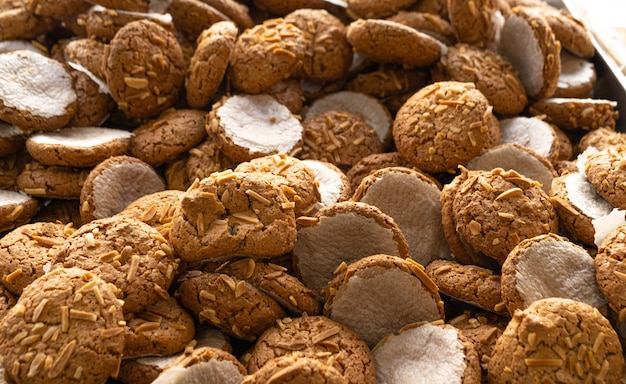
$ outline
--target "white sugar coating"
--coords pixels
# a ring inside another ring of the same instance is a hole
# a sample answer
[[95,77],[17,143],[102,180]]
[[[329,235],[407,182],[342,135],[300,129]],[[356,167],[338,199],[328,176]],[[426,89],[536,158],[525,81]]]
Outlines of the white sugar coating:
[[[143,18],[151,19],[160,21],[164,23],[171,23],[173,19],[169,13],[163,13],[170,5],[172,0],[152,0],[150,3],[150,13],[136,12],[130,11],[117,9],[114,11],[118,14],[136,16]],[[100,5],[96,5],[91,8],[92,11],[102,13],[108,9]]]
[[0,121],[0,138],[12,138],[10,137],[20,136],[24,135],[24,132],[22,131],[17,127],[13,125],[8,124],[4,122]]
[[558,83],[558,88],[564,88],[575,87],[587,84],[595,78],[595,67],[593,63],[587,59],[581,58],[562,50],[561,53],[561,71]]
[[243,380],[243,376],[233,362],[226,360],[212,359],[206,362],[200,362],[187,367],[177,366],[173,366],[162,372],[162,374],[151,383],[154,384],[240,384]]
[[263,95],[238,95],[230,97],[217,109],[216,113],[226,134],[237,146],[249,149],[251,153],[272,153],[276,152],[289,153],[302,138],[303,128],[301,124],[290,112],[287,107],[277,101],[272,96],[261,94]]
[[545,157],[549,157],[551,149],[556,139],[554,131],[549,124],[535,117],[525,117],[520,116],[506,119],[500,120],[500,129],[502,134],[501,143],[517,143],[525,146]]
[[626,211],[621,210],[615,207],[610,213],[606,215],[592,220],[592,224],[594,228],[594,241],[595,245],[599,247],[606,237],[611,233],[618,227],[626,223]]
[[526,19],[512,13],[506,20],[500,33],[500,41],[498,45],[498,53],[503,56],[512,63],[513,67],[519,72],[520,79],[526,89],[527,93],[531,96],[537,95],[542,87],[544,79],[543,73],[544,61],[543,53],[535,35],[534,30]]
[[32,198],[28,196],[19,192],[12,191],[8,190],[0,190],[0,205],[22,204],[30,200]]
[[335,170],[328,167],[322,162],[315,160],[302,160],[303,163],[313,172],[315,180],[319,183],[318,189],[321,197],[321,201],[316,208],[320,209],[322,207],[332,204],[338,201],[341,196],[341,192],[344,187],[344,182],[340,174],[338,174]]
[[579,172],[573,172],[566,175],[564,179],[565,189],[568,199],[572,205],[580,209],[584,214],[593,219],[596,219],[608,215],[614,208],[612,204],[602,197],[584,175]]
[[110,95],[111,93],[110,89],[107,83],[83,66],[73,61],[66,56],[66,61],[70,67],[85,74],[93,81],[98,85],[99,92]]
[[441,319],[437,302],[431,293],[424,287],[419,278],[398,268],[386,268],[379,266],[373,266],[356,272],[352,277],[339,288],[332,303],[330,318],[344,325],[357,332],[366,343],[372,348],[383,338],[398,331],[407,324],[422,321],[433,321]]
[[132,132],[119,129],[99,127],[73,127],[71,128],[64,128],[56,131],[48,132],[38,132],[32,135],[28,140],[38,144],[53,145],[62,145],[68,147],[86,148],[101,145],[115,140],[129,138],[133,136]]
[[417,383],[440,384],[461,384],[466,367],[465,357],[463,345],[459,340],[457,330],[449,328],[444,328],[429,324],[424,324],[417,327],[407,329],[395,336],[383,340],[372,352],[376,368],[376,384],[413,384]]
[[77,97],[73,87],[72,77],[58,61],[46,57],[40,54],[24,50],[0,54],[0,98],[5,106],[29,113],[35,116],[46,118],[51,118],[67,114],[66,108],[76,101]]
[[162,370],[175,360],[181,356],[181,354],[177,354],[169,356],[152,356],[140,357],[136,359],[137,363],[147,366],[151,366],[156,367]]
[[576,103],[593,104],[609,104],[613,107],[617,107],[617,102],[612,100],[592,98],[547,98],[542,101],[558,104]]
[[22,50],[26,50],[34,52],[34,53],[43,54],[42,50],[30,42],[22,40],[8,40],[4,41],[0,41],[0,54],[5,53]]
[[515,270],[516,288],[524,302],[524,309],[532,303],[543,298],[556,297],[568,298],[589,304],[595,307],[599,307],[607,303],[599,289],[595,275],[594,260],[585,249],[566,240],[558,240],[552,237],[546,237],[530,245],[521,256]]

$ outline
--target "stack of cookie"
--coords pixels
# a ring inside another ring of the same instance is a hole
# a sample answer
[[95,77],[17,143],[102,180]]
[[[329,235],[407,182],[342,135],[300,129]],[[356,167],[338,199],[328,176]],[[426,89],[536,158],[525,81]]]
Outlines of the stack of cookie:
[[591,36],[580,21],[540,0],[407,0],[397,1],[253,0],[14,0],[0,2],[0,225],[0,383],[96,383],[416,383],[621,382],[625,379],[626,258],[626,184],[622,181],[626,135],[619,131],[617,101],[595,98],[599,78]]

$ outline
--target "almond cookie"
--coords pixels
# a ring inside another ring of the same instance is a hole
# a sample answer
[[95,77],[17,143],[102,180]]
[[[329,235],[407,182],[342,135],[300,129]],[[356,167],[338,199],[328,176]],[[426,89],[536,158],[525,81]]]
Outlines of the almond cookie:
[[64,46],[63,50],[67,60],[76,63],[85,68],[99,79],[105,80],[106,76],[104,71],[105,49],[105,44],[101,41],[90,38],[79,38],[68,41]]
[[511,316],[519,309],[525,309],[532,303],[542,298],[555,297],[567,298],[588,304],[597,308],[601,308],[606,304],[606,300],[598,287],[593,258],[584,248],[554,234],[547,234],[524,240],[517,245],[510,253],[502,267],[502,297]]
[[120,29],[105,50],[105,70],[106,80],[113,98],[116,102],[119,109],[129,117],[140,118],[153,117],[172,106],[177,100],[184,81],[186,68],[181,48],[173,33],[153,22],[148,20],[140,20],[131,22]]
[[80,200],[81,206],[81,217],[84,224],[95,219],[110,217],[122,211],[128,204],[145,195],[163,190],[165,186],[161,177],[150,165],[134,157],[126,156],[113,156],[101,162],[89,172],[81,190]]
[[619,146],[626,145],[626,136],[625,132],[617,131],[605,127],[601,127],[585,133],[580,139],[577,146],[577,151],[581,153],[585,152],[589,147],[593,147],[601,151],[610,146]]
[[[303,128],[300,122],[290,111],[271,96],[263,94],[261,95],[244,95],[226,96],[219,102],[213,105],[211,112],[207,115],[206,124],[206,131],[228,158],[238,162],[248,161],[254,158],[281,152],[290,154],[302,142]],[[244,109],[247,114],[241,114]]]
[[596,271],[596,277],[601,291],[607,299],[609,305],[619,316],[619,321],[622,322],[626,321],[626,302],[624,299],[624,294],[626,287],[626,278],[624,278],[626,272],[622,266],[624,257],[624,251],[623,251],[626,233],[626,225],[620,225],[609,234],[602,242],[599,247],[594,260]]
[[477,89],[482,92],[492,106],[495,113],[501,115],[516,115],[523,111],[528,101],[524,87],[512,65],[501,56],[494,52],[485,48],[480,48],[465,44],[458,44],[448,48],[446,54],[442,56],[437,67],[443,74],[442,80],[451,80],[463,82],[471,82],[475,84]]
[[32,223],[39,222],[59,222],[64,224],[68,224],[72,227],[77,228],[81,226],[82,222],[80,218],[80,205],[78,200],[48,199],[43,201],[36,215],[31,220]]
[[9,231],[21,225],[28,223],[38,210],[39,204],[38,200],[25,194],[8,190],[0,190],[0,200],[3,204],[0,204],[0,232],[4,232]]
[[283,190],[274,183],[271,176],[267,174],[237,173],[227,170],[193,183],[183,196],[173,218],[170,240],[177,253],[183,260],[191,261],[237,255],[259,258],[275,257],[288,252],[293,248],[296,238],[296,223],[293,209],[295,204],[287,199]]
[[348,384],[346,378],[330,365],[323,362],[317,359],[294,354],[293,356],[286,355],[270,360],[257,371],[253,374],[245,377],[241,384],[262,384],[270,382],[277,384],[286,384],[300,382],[314,384]]
[[335,277],[329,283],[325,293],[324,315],[348,327],[359,334],[364,341],[372,348],[385,337],[395,333],[408,324],[417,322],[442,320],[444,316],[443,302],[439,296],[437,286],[424,272],[421,265],[412,260],[386,255],[373,255],[347,265],[343,264],[335,272]]
[[383,2],[372,0],[347,0],[347,13],[354,19],[378,19],[392,15],[413,5],[417,0],[402,0],[391,2]]
[[56,261],[58,265],[66,267],[78,267],[86,269],[118,287],[120,298],[124,300],[124,313],[137,313],[155,303],[159,298],[167,295],[167,291],[173,280],[178,264],[167,242],[159,232],[147,224],[130,218],[113,217],[96,220],[83,225],[69,236],[62,245]]
[[622,178],[622,162],[626,152],[626,147],[619,146],[617,147],[609,147],[601,151],[596,151],[589,154],[584,161],[584,172],[587,178],[597,191],[597,192],[614,206],[620,209],[626,209],[626,185],[623,185]]
[[197,45],[190,62],[186,80],[186,99],[190,107],[199,109],[207,106],[215,94],[226,72],[231,55],[233,51],[238,32],[237,27],[233,22],[229,21],[215,23],[201,33],[197,40]]
[[403,167],[392,167],[379,170],[364,178],[352,197],[352,201],[358,201],[375,206],[394,220],[402,231],[407,241],[412,259],[424,265],[428,265],[432,260],[449,257],[450,251],[445,239],[442,226],[440,198],[441,192],[438,183],[421,172]]
[[280,15],[286,15],[291,12],[304,8],[313,9],[324,9],[331,12],[341,10],[345,6],[339,6],[324,0],[255,0],[254,3],[256,7],[271,14]]
[[284,356],[293,356],[314,358],[333,367],[351,384],[375,384],[375,370],[369,347],[356,333],[347,327],[324,316],[302,316],[286,322],[281,321],[278,325],[274,325],[261,335],[252,349],[242,359],[243,364],[247,367],[249,374],[253,374],[259,370],[272,359]]
[[621,380],[624,367],[624,359],[618,336],[607,319],[595,308],[587,304],[564,298],[550,298],[536,301],[523,311],[517,311],[507,326],[503,334],[497,341],[489,364],[488,377],[490,383],[514,383],[547,380],[558,382],[579,382],[600,380],[617,383]]
[[545,121],[552,123],[565,130],[591,130],[603,127],[614,129],[619,115],[617,108],[617,102],[611,100],[599,99],[555,98],[546,98],[534,102],[529,105],[529,112],[533,115],[545,115]]
[[288,78],[280,81],[264,91],[264,93],[272,96],[280,103],[286,106],[292,114],[299,114],[304,106],[304,92],[299,81],[291,78]]
[[353,189],[356,190],[361,183],[362,179],[380,169],[390,167],[407,167],[408,163],[402,158],[398,152],[385,152],[383,153],[372,154],[364,157],[352,166],[346,174]]
[[500,291],[501,283],[501,276],[493,271],[489,269],[473,265],[463,265],[454,261],[442,260],[435,260],[426,266],[425,271],[439,289],[441,293],[451,297],[473,305],[479,308],[493,312],[502,315],[507,315],[506,308],[502,300]]
[[402,106],[396,115],[393,126],[393,137],[399,153],[409,163],[426,172],[442,172],[455,169],[460,164],[464,164],[484,150],[498,144],[500,139],[499,123],[493,113],[493,108],[483,94],[471,83],[446,81],[434,83],[419,90]]
[[61,22],[55,18],[44,16],[38,16],[29,10],[27,0],[17,0],[15,1],[5,1],[0,4],[0,24],[3,28],[0,28],[0,41],[23,39],[33,39],[40,35],[53,31]]
[[127,11],[120,9],[111,9],[96,5],[89,10],[86,17],[85,26],[86,32],[88,37],[106,43],[110,42],[121,28],[130,22],[145,19],[152,21],[160,25],[167,30],[173,31],[174,27],[171,15],[152,12],[145,12]]
[[298,231],[298,238],[292,253],[294,268],[297,274],[308,288],[319,291],[325,289],[329,281],[333,280],[334,272],[343,263],[349,264],[362,258],[376,254],[383,254],[405,258],[409,257],[409,250],[405,238],[397,224],[387,215],[377,208],[368,204],[356,202],[341,202],[323,208],[312,217],[301,217],[298,221],[302,226]]
[[174,213],[182,196],[183,191],[177,190],[164,190],[142,196],[131,203],[118,214],[118,216],[130,217],[141,221],[157,229],[165,238],[169,238],[171,223]]
[[474,313],[470,311],[464,311],[463,313],[447,322],[451,325],[459,329],[463,335],[473,343],[478,355],[483,375],[483,382],[486,377],[488,366],[496,341],[502,334],[508,321],[489,312],[480,312]]
[[0,322],[4,316],[8,313],[9,309],[15,305],[17,301],[14,295],[1,285],[0,286]]
[[266,20],[262,23],[244,31],[237,39],[231,59],[229,68],[231,84],[236,88],[246,93],[256,94],[261,92],[278,82],[293,75],[300,67],[310,41],[305,33],[293,24],[282,19],[282,18]]
[[512,170],[505,171],[499,167],[491,171],[477,171],[461,183],[453,201],[453,210],[456,223],[456,229],[473,248],[503,263],[512,249],[522,240],[550,232],[556,233],[558,229],[558,220],[556,212],[547,195],[540,187],[537,182],[527,178]]
[[390,97],[402,95],[411,92],[415,92],[420,88],[426,85],[430,78],[429,74],[425,71],[415,70],[408,70],[398,66],[390,65],[380,65],[372,71],[359,73],[345,85],[345,89],[349,91],[362,93],[382,99]]
[[449,0],[447,5],[449,18],[452,27],[459,42],[466,43],[482,47],[493,46],[497,41],[498,34],[504,17],[499,7],[499,2],[496,0],[480,0],[476,1],[454,0]]
[[560,143],[554,130],[550,124],[536,117],[516,116],[500,120],[501,143],[516,143],[524,146],[544,157],[551,163],[555,163],[559,154]]
[[196,41],[204,30],[214,24],[225,21],[232,21],[229,17],[224,14],[204,0],[172,0],[167,10],[172,16],[177,31],[179,31],[190,41]]
[[349,200],[352,195],[352,188],[348,178],[344,172],[333,164],[327,162],[316,160],[301,160],[313,173],[315,181],[318,185],[318,190],[320,194],[320,200],[315,206],[316,212],[323,207],[328,206],[335,203]]
[[11,292],[17,295],[21,294],[23,289],[37,278],[45,274],[55,261],[61,245],[73,230],[60,223],[44,222],[22,225],[3,236],[0,240],[0,283]]
[[74,89],[77,95],[77,101],[76,112],[67,125],[69,127],[82,127],[99,126],[103,125],[115,108],[115,103],[108,91],[108,87],[104,81],[100,79],[71,63],[68,63],[72,69],[70,73],[74,81]]
[[405,25],[392,21],[380,19],[361,19],[351,23],[347,27],[347,38],[355,51],[373,61],[379,63],[391,63],[400,64],[406,67],[427,67],[436,62],[440,57],[444,48],[443,44],[430,36]]
[[89,173],[89,170],[75,168],[56,166],[48,166],[42,165],[36,162],[30,162],[19,175],[17,179],[17,184],[21,191],[35,197],[59,199],[66,199],[77,200],[80,198],[82,187]]
[[582,21],[574,17],[565,9],[561,9],[551,6],[535,7],[544,18],[545,18],[554,34],[556,39],[559,41],[563,48],[582,58],[589,58],[593,57],[595,50],[590,32]]
[[302,123],[304,140],[301,149],[296,155],[301,159],[310,159],[326,161],[344,168],[348,169],[362,158],[373,153],[379,153],[383,151],[383,146],[375,129],[359,116],[346,111],[330,111],[305,119]]
[[132,133],[121,129],[98,127],[72,127],[50,132],[38,132],[31,135],[26,142],[26,147],[32,157],[45,165],[54,165],[70,167],[92,167],[112,156],[123,155],[127,153],[130,145]]
[[7,53],[0,55],[0,118],[5,121],[27,131],[55,130],[66,125],[75,113],[77,97],[73,87],[72,78],[63,65],[57,61],[46,57],[41,54],[23,50]]
[[15,153],[19,151],[23,148],[26,141],[28,137],[24,131],[20,130],[17,126],[8,124],[0,121],[0,157],[5,157]]
[[6,377],[13,382],[44,383],[65,383],[77,380],[96,383],[105,382],[109,376],[116,376],[119,369],[124,342],[123,314],[121,304],[115,296],[114,288],[96,275],[77,268],[64,269],[60,268],[41,277],[25,288],[16,305],[12,307],[0,323],[0,348],[3,352],[3,363]]
[[597,81],[597,75],[594,63],[589,60],[575,56],[565,50],[561,50],[561,71],[555,92],[552,97],[563,98],[587,98],[591,97],[592,91]]
[[22,149],[15,153],[4,157],[0,157],[0,189],[3,190],[19,191],[19,187],[17,185],[17,178],[21,172],[25,169],[26,164],[32,160],[32,159],[26,150]]
[[498,53],[510,61],[513,66],[517,71],[529,97],[537,99],[552,96],[556,89],[561,69],[560,55],[561,45],[555,36],[546,20],[536,11],[527,7],[514,7],[506,19],[500,32],[500,39],[498,45]]
[[218,268],[217,272],[223,273],[244,281],[251,284],[274,299],[282,306],[292,313],[300,315],[304,312],[310,315],[318,315],[321,311],[321,305],[318,299],[318,293],[308,288],[299,280],[294,276],[288,273],[286,268],[279,265],[263,261],[254,261],[253,259],[247,258],[228,263]]
[[125,316],[125,346],[123,354],[125,359],[135,357],[149,355],[171,355],[182,351],[189,342],[194,338],[195,328],[194,320],[190,313],[181,306],[175,298],[169,297],[161,298],[142,311]]
[[187,279],[178,288],[175,295],[186,308],[202,323],[208,323],[220,329],[227,334],[236,338],[249,341],[255,341],[261,334],[278,320],[286,316],[285,310],[273,299],[245,281],[221,273],[204,273]]
[[288,199],[295,203],[294,212],[296,217],[303,215],[309,214],[313,211],[314,207],[320,200],[320,194],[315,179],[314,173],[301,161],[294,157],[281,153],[273,155],[256,158],[248,162],[240,163],[234,170],[234,172],[261,173],[268,173],[277,177],[273,179],[276,183],[283,191]]
[[442,42],[444,44],[450,46],[456,44],[456,38],[452,27],[448,20],[437,14],[431,13],[412,11],[408,11],[402,10],[387,18],[388,20],[400,23],[406,25],[431,36]]
[[371,351],[376,365],[376,378],[378,383],[408,384],[415,382],[416,378],[425,382],[441,384],[450,383],[477,384],[481,382],[481,369],[479,364],[478,355],[471,341],[462,334],[460,330],[450,325],[435,323],[421,323],[405,326],[398,334],[387,336]]

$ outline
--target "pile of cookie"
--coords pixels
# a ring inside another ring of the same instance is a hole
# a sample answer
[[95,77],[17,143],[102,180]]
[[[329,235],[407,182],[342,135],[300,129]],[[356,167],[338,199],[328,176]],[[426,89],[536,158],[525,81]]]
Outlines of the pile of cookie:
[[591,37],[582,22],[540,0],[347,0],[6,0],[0,6],[0,382],[15,383],[367,383],[515,383],[522,382],[621,383],[626,377],[623,345],[626,341],[626,184],[622,179],[626,155],[626,134],[616,130],[617,102],[594,97],[598,80]]

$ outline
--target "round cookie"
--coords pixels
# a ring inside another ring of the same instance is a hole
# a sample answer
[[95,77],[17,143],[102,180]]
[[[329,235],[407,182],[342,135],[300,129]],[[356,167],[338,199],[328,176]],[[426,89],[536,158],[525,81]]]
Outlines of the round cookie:
[[38,200],[22,193],[8,190],[0,190],[0,201],[2,202],[0,205],[0,232],[4,232],[9,231],[21,225],[28,223],[32,217],[36,214],[39,206]]
[[199,109],[207,106],[215,94],[226,72],[231,55],[233,51],[238,32],[237,27],[233,22],[227,21],[215,23],[202,32],[198,38],[196,48],[190,62],[185,85],[186,87],[186,99],[190,107]]
[[626,152],[626,147],[619,146],[617,147],[608,147],[601,151],[592,151],[586,158],[584,162],[584,172],[587,178],[597,191],[597,192],[614,206],[621,209],[626,209],[626,185],[623,185],[622,178],[622,162]]
[[392,15],[413,5],[417,0],[400,0],[392,2],[383,2],[372,0],[346,0],[348,15],[354,19],[378,19]]
[[133,313],[138,312],[153,304],[161,297],[167,297],[167,291],[174,279],[178,264],[165,238],[155,229],[140,221],[129,218],[112,217],[92,221],[80,227],[65,240],[60,249],[56,263],[65,267],[79,267],[90,271],[118,287],[120,298],[124,300],[123,308],[125,313]]
[[262,384],[270,382],[277,384],[293,384],[297,383],[324,384],[348,384],[346,378],[330,365],[313,358],[295,355],[293,356],[286,355],[269,361],[253,374],[245,377],[241,384]]
[[65,126],[70,120],[75,112],[77,97],[73,87],[72,78],[63,65],[57,61],[31,51],[21,50],[0,55],[0,119],[17,126],[21,129],[27,131],[54,130]]
[[72,127],[50,132],[38,132],[31,135],[26,142],[26,147],[32,157],[45,165],[53,165],[71,167],[92,167],[112,156],[123,155],[127,153],[131,140],[132,133],[121,129],[98,127]]
[[197,40],[204,30],[214,24],[225,21],[231,21],[230,18],[208,3],[208,1],[200,0],[171,0],[169,5],[167,11],[172,17],[176,30],[183,35],[187,40],[192,42]]
[[159,376],[153,383],[156,384],[181,384],[202,382],[208,384],[236,384],[241,383],[247,372],[244,366],[232,354],[216,348],[208,347],[201,347],[186,353],[170,364]]
[[527,178],[512,170],[506,171],[497,168],[491,171],[478,171],[461,183],[453,201],[453,210],[456,223],[456,229],[473,248],[503,263],[512,249],[522,240],[550,232],[556,233],[558,229],[558,220],[556,212],[547,195],[539,186],[537,182]]
[[456,44],[456,39],[453,28],[447,18],[444,18],[435,13],[411,11],[406,11],[402,10],[387,18],[388,20],[400,23],[406,25],[431,36],[442,42],[444,44],[450,46]]
[[261,335],[253,348],[241,359],[249,374],[253,374],[258,371],[271,360],[278,357],[295,355],[317,359],[330,365],[342,374],[348,383],[371,384],[375,383],[375,369],[370,350],[365,342],[353,331],[343,325],[323,316],[304,316],[296,318],[292,318],[290,322],[282,322],[271,327]]
[[108,92],[108,88],[103,80],[99,79],[72,63],[67,63],[72,67],[70,73],[74,81],[74,89],[77,95],[77,101],[76,112],[67,125],[69,127],[83,127],[102,126],[115,107],[115,103]]
[[3,364],[7,378],[14,382],[43,383],[65,383],[79,379],[85,382],[105,382],[109,376],[115,376],[119,368],[124,342],[123,314],[120,301],[115,297],[114,288],[92,273],[76,268],[64,269],[60,268],[41,277],[25,288],[17,303],[0,322],[0,348],[3,352]]
[[105,50],[105,44],[101,41],[89,38],[78,38],[80,39],[69,40],[64,46],[64,52],[66,60],[76,63],[87,70],[98,78],[104,80],[106,79],[104,70]]
[[586,59],[578,57],[562,49],[561,54],[561,71],[556,89],[552,97],[563,98],[571,97],[576,98],[587,98],[591,97],[593,89],[597,81],[597,75],[594,63]]
[[369,155],[364,157],[352,166],[346,175],[350,181],[351,186],[353,190],[357,189],[363,179],[378,170],[383,168],[392,167],[406,167],[408,164],[403,159],[398,152],[386,152],[382,153],[378,153]]
[[488,375],[489,382],[502,384],[532,381],[551,380],[557,382],[579,382],[600,380],[617,383],[621,380],[624,367],[624,359],[618,336],[607,319],[594,307],[570,299],[550,298],[537,301],[524,310],[516,312],[502,335],[497,341],[489,364]]
[[180,200],[180,208],[175,211],[170,234],[170,241],[176,252],[183,260],[192,261],[236,255],[263,258],[275,257],[288,252],[293,248],[296,238],[296,223],[293,209],[295,204],[287,199],[282,189],[275,184],[270,175],[254,173],[237,173],[227,170],[193,183]]
[[560,146],[560,142],[552,125],[537,117],[514,116],[500,120],[501,143],[515,143],[526,147],[547,159],[551,163],[556,163],[559,154]]
[[600,128],[592,130],[584,134],[580,139],[577,146],[577,153],[583,153],[588,147],[593,147],[600,151],[601,151],[610,146],[621,146],[626,145],[626,135],[624,132],[618,131],[604,127],[600,127]]
[[415,70],[408,70],[398,66],[390,65],[380,65],[372,71],[359,73],[345,84],[345,89],[349,91],[361,93],[376,97],[380,99],[385,99],[389,97],[399,97],[407,93],[414,93],[420,88],[426,85],[430,78],[429,74],[425,71]]
[[256,0],[254,4],[260,9],[271,14],[278,15],[286,15],[291,12],[301,9],[324,9],[332,13],[342,10],[345,6],[334,5],[330,2],[323,0]]
[[15,153],[19,151],[23,148],[27,138],[27,135],[21,130],[17,127],[0,121],[0,157],[5,157]]
[[72,230],[62,223],[40,222],[22,225],[3,236],[0,240],[0,283],[14,294],[20,295],[23,289],[39,277],[50,271],[51,266],[56,260],[60,247],[66,238],[71,234]]
[[619,115],[616,101],[601,99],[554,98],[546,98],[530,103],[528,110],[533,115],[545,115],[545,121],[552,123],[565,130],[591,130],[603,127],[614,129]]
[[623,249],[626,237],[626,225],[620,225],[611,232],[602,242],[598,248],[594,261],[596,272],[596,278],[601,291],[607,299],[609,305],[618,315],[621,322],[626,321],[626,303],[624,293],[626,289],[626,271],[622,266],[625,253]]
[[175,211],[184,191],[176,190],[164,190],[142,196],[132,202],[116,216],[130,217],[146,223],[155,228],[167,239],[169,235],[171,227],[171,222]]
[[471,1],[459,0],[449,0],[447,5],[450,23],[459,42],[471,44],[476,46],[485,47],[493,46],[497,41],[499,31],[504,17],[500,10],[498,0],[475,0]]
[[564,9],[559,9],[552,6],[536,7],[538,11],[546,20],[554,34],[556,39],[559,41],[563,48],[582,58],[592,58],[595,52],[592,35],[582,20],[577,19]]
[[185,64],[181,48],[172,32],[168,31],[154,22],[147,20],[139,20],[128,24],[118,31],[105,50],[105,70],[106,80],[113,98],[122,112],[129,117],[138,118],[152,117],[173,106],[183,85],[185,76]]
[[455,169],[460,164],[464,164],[484,150],[498,144],[500,139],[499,123],[492,112],[493,108],[483,94],[471,83],[445,81],[436,82],[421,89],[408,99],[397,113],[393,126],[393,137],[398,151],[407,162],[426,172],[442,172]]
[[284,309],[273,299],[245,281],[220,273],[202,273],[202,274],[188,278],[177,288],[175,295],[186,308],[202,323],[208,323],[220,329],[227,334],[236,338],[249,341],[255,341],[261,334],[278,320],[286,316]]
[[288,78],[280,81],[264,91],[264,93],[272,96],[280,103],[286,106],[292,114],[299,114],[302,110],[304,106],[304,102],[305,98],[303,89],[300,82],[297,80],[292,78]]
[[4,316],[8,313],[9,309],[15,305],[17,301],[15,296],[4,287],[5,286],[0,285],[0,322]]
[[89,38],[97,40],[104,43],[110,42],[115,36],[115,35],[122,27],[131,22],[143,19],[147,19],[160,25],[167,30],[173,31],[172,15],[152,12],[143,12],[127,11],[120,9],[110,9],[97,5],[92,7],[86,15],[85,26],[86,33]]
[[54,18],[45,16],[39,16],[30,11],[26,0],[18,0],[14,1],[8,1],[0,3],[0,23],[3,27],[0,31],[0,41],[24,39],[34,39],[38,36],[52,31],[59,26],[60,21]]

